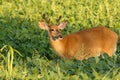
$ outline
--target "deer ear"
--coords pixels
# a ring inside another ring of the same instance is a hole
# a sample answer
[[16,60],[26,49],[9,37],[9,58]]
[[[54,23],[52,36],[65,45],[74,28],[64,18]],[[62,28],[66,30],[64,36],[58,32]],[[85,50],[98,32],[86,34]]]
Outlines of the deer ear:
[[66,26],[68,22],[69,21],[63,21],[63,22],[59,24],[58,28],[60,29],[64,29]]
[[48,27],[44,22],[40,21],[39,20],[38,24],[41,29],[48,30]]

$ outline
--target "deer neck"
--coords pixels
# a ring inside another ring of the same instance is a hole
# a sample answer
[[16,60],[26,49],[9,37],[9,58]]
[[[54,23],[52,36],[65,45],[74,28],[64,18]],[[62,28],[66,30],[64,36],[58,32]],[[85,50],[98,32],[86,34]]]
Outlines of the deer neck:
[[54,40],[51,38],[50,37],[50,41],[53,48],[57,53],[59,56],[63,57],[64,55],[65,46],[64,43],[63,39],[58,39]]

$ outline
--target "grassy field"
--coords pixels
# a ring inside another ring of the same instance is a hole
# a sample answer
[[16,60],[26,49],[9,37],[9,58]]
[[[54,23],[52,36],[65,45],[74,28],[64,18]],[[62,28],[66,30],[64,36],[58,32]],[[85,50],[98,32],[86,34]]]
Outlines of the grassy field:
[[[66,0],[0,0],[0,80],[120,80],[120,0]],[[62,16],[62,20],[68,20],[68,24],[66,29],[62,32],[64,35],[84,29],[101,25],[108,27],[117,33],[119,37],[117,49],[116,54],[111,58],[106,55],[103,55],[103,57],[99,57],[91,58],[87,60],[80,61],[76,60],[67,60],[63,61],[62,59],[57,56],[50,46],[48,37],[47,32],[40,29],[39,30],[38,24],[38,20],[43,20],[41,15],[45,13],[49,13],[47,17],[51,19],[51,23],[54,24],[56,23],[56,17],[57,19],[60,15]]]

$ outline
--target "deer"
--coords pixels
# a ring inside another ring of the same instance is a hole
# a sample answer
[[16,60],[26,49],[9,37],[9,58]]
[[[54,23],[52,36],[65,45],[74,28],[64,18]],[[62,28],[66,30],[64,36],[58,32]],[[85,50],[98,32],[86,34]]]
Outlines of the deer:
[[67,26],[68,22],[69,21],[65,20],[64,21],[60,23],[60,21],[61,17],[60,16],[57,20],[56,18],[56,24],[52,25],[50,25],[50,19],[47,19],[45,15],[43,15],[43,17],[46,22],[39,20],[38,23],[39,27],[44,30],[47,30],[50,42],[53,49],[54,49],[58,56],[64,59],[68,59],[72,60],[70,59],[82,60],[87,59],[93,57],[99,56],[105,53],[110,57],[111,57],[115,54],[117,46],[118,35],[115,32],[108,28],[104,26],[98,26],[83,30],[80,30],[76,32],[63,36],[62,35],[60,32],[62,30]]

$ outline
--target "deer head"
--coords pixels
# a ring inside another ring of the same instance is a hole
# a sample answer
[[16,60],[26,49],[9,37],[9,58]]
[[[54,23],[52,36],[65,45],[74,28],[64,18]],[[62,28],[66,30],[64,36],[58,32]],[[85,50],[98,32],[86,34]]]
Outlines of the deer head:
[[44,30],[47,30],[48,32],[48,34],[51,40],[52,39],[53,40],[62,39],[62,34],[61,36],[60,30],[64,29],[66,26],[68,22],[66,21],[64,21],[60,23],[61,16],[57,19],[56,20],[56,24],[54,25],[50,25],[50,19],[47,19],[45,13],[43,16],[44,20],[45,18],[46,23],[42,21],[39,21],[38,23],[40,28]]

